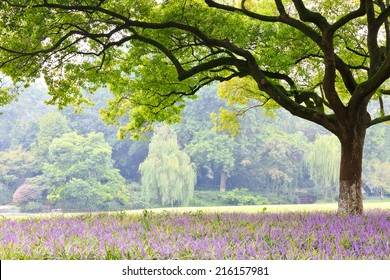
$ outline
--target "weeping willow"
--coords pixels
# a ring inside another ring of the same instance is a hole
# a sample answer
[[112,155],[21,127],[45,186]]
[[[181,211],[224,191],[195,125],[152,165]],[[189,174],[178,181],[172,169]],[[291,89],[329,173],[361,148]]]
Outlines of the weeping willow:
[[149,152],[147,157],[144,162],[140,165],[139,170],[141,174],[141,180],[143,196],[149,203],[154,202],[163,206],[188,206],[190,201],[193,197],[196,180],[196,174],[189,157],[185,152],[180,150],[177,141],[177,136],[168,126],[164,126],[157,130],[151,140],[149,147]]
[[337,138],[332,135],[319,135],[314,142],[310,144],[304,157],[304,161],[309,170],[310,177],[317,187],[322,189],[324,194],[324,200],[325,202],[329,196],[333,201],[333,195],[332,190],[337,191],[338,182],[338,178],[340,170],[340,144]]

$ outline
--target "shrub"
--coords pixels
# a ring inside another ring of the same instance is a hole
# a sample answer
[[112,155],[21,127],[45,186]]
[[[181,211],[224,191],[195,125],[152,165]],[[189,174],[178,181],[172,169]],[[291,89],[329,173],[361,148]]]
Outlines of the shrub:
[[267,193],[265,196],[268,200],[270,204],[274,205],[283,204],[288,204],[290,203],[287,196],[281,196],[283,195],[277,196],[277,194],[271,193]]
[[262,196],[251,193],[248,189],[244,188],[240,189],[236,188],[232,190],[227,192],[220,195],[221,199],[224,204],[231,205],[258,205],[269,204],[268,199],[263,197]]
[[24,212],[31,213],[35,213],[42,212],[43,208],[44,207],[42,202],[36,201],[31,201],[25,204],[26,205],[21,206],[21,211]]
[[219,206],[223,205],[223,203],[221,197],[221,193],[218,191],[209,191],[211,190],[204,191],[200,191],[198,190],[194,192],[194,198],[191,202],[191,205],[196,206]]
[[45,196],[45,192],[47,189],[46,181],[44,177],[42,176],[37,176],[33,178],[26,179],[25,183],[18,188],[17,189],[13,195],[13,203],[17,205],[18,206],[24,206],[30,202],[36,201],[40,201],[41,202],[47,198],[43,197]]

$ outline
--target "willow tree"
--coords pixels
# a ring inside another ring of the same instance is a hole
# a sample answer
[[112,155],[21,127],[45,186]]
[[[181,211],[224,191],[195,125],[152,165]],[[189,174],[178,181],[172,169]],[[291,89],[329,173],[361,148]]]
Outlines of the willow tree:
[[310,176],[317,188],[318,187],[324,190],[324,194],[323,198],[325,202],[329,196],[333,200],[333,195],[332,191],[338,184],[337,180],[340,168],[339,156],[340,152],[340,146],[337,138],[332,135],[318,135],[315,141],[309,145],[304,156],[304,161],[308,168]]
[[144,198],[149,202],[154,202],[163,206],[188,206],[190,201],[193,197],[196,178],[196,174],[188,156],[185,152],[180,150],[178,145],[176,133],[166,125],[156,131],[151,140],[149,147],[149,152],[147,158],[140,165],[139,169],[141,174],[142,190]]
[[[15,84],[26,83],[43,76],[53,98],[49,102],[63,107],[71,103],[78,104],[88,100],[82,95],[83,90],[92,91],[101,86],[109,86],[114,96],[103,113],[103,119],[112,123],[122,116],[129,115],[129,120],[118,132],[123,137],[131,130],[133,137],[150,129],[154,121],[171,123],[179,120],[185,99],[196,94],[199,89],[214,82],[238,81],[256,85],[239,97],[232,91],[232,98],[250,108],[262,105],[270,100],[295,115],[321,125],[337,136],[341,143],[339,211],[345,213],[363,213],[361,182],[363,148],[367,127],[389,120],[383,100],[390,92],[387,88],[390,74],[390,6],[388,0],[324,0],[314,1],[292,0],[236,0],[143,0],[125,1],[103,0],[27,0],[1,0],[0,5],[0,67],[2,72],[12,78]],[[378,116],[368,113],[368,105],[371,100],[379,107]],[[2,90],[0,102],[8,100]]]

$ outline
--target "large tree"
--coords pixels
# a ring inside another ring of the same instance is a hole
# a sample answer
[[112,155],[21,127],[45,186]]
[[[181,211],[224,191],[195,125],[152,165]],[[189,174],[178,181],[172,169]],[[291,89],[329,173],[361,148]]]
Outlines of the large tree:
[[[125,1],[103,0],[29,0],[1,0],[0,5],[0,66],[3,73],[13,78],[14,84],[31,81],[43,75],[53,98],[51,102],[62,107],[71,103],[79,104],[85,100],[81,90],[93,90],[107,83],[115,96],[102,116],[109,122],[116,122],[118,117],[130,115],[129,122],[121,126],[120,135],[125,136],[129,130],[135,136],[151,128],[151,123],[157,121],[178,122],[185,98],[193,95],[202,87],[217,81],[231,81],[252,84],[244,96],[251,108],[271,100],[295,115],[323,126],[339,138],[341,146],[339,213],[362,213],[361,173],[364,141],[367,127],[390,119],[385,110],[383,99],[389,92],[387,88],[390,72],[390,29],[389,24],[390,6],[388,0],[320,1],[289,0],[240,1],[186,0],[164,1],[151,0]],[[379,114],[372,117],[367,109],[370,100],[378,100]],[[2,90],[0,102],[8,100]]]

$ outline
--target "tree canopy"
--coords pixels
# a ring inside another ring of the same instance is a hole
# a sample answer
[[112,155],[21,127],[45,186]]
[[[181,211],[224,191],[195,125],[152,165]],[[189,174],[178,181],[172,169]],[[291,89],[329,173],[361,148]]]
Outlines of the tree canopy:
[[[390,119],[382,99],[389,94],[390,58],[390,29],[389,25],[390,5],[385,0],[333,1],[325,0],[308,2],[303,0],[225,1],[202,0],[154,1],[121,1],[103,0],[69,1],[55,0],[51,1],[35,0],[28,1],[6,0],[0,2],[1,29],[0,46],[0,67],[2,72],[12,78],[14,85],[28,83],[44,75],[52,100],[48,102],[63,107],[69,104],[79,104],[90,101],[82,90],[93,91],[102,86],[109,86],[114,95],[107,109],[102,111],[103,117],[108,123],[116,123],[120,117],[129,116],[128,122],[123,123],[118,135],[124,138],[129,131],[135,138],[150,129],[153,122],[177,122],[184,107],[183,101],[197,93],[199,89],[216,81],[243,84],[243,91],[238,91],[235,101],[247,108],[264,106],[271,101],[294,115],[315,122],[335,134],[341,143],[339,212],[362,213],[361,181],[363,146],[367,127]],[[369,114],[368,102],[378,100],[379,114]],[[4,104],[10,96],[2,90],[0,99]]]
[[196,178],[196,173],[188,155],[179,149],[176,133],[172,129],[167,126],[163,126],[155,133],[150,142],[148,155],[144,162],[140,164],[139,168],[141,175],[142,191],[148,203],[156,203],[163,206],[173,206],[177,205],[184,206],[188,206],[190,201],[193,197]]
[[124,185],[124,179],[120,176],[119,170],[112,168],[111,157],[111,148],[104,139],[103,134],[99,133],[92,133],[84,137],[73,132],[63,134],[62,136],[54,139],[49,145],[48,162],[44,164],[43,171],[43,175],[49,181],[51,194],[48,197],[51,201],[64,208],[84,210],[113,209],[117,206],[128,204],[129,195]]

